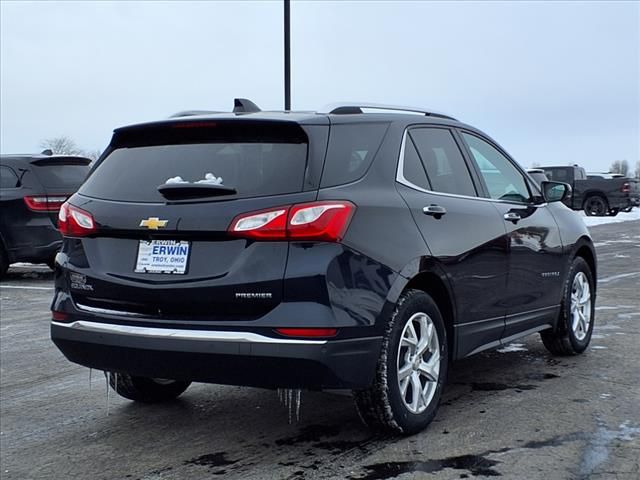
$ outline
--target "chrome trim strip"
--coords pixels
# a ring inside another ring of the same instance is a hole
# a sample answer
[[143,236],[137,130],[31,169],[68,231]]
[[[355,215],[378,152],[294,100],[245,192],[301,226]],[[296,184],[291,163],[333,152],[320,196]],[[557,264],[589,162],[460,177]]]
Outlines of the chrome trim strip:
[[69,323],[51,322],[57,327],[79,330],[88,332],[107,333],[148,338],[157,338],[185,340],[247,343],[268,344],[309,345],[321,345],[326,344],[328,340],[310,340],[279,338],[273,338],[250,332],[194,330],[177,329],[108,324],[81,320]]
[[75,306],[80,310],[86,311],[92,313],[111,315],[122,316],[140,317],[144,317],[145,315],[133,312],[122,311],[116,310],[93,307],[80,304],[76,302]]
[[426,126],[414,126],[406,128],[403,134],[396,176],[396,182],[418,191],[434,195],[454,198],[458,198],[505,204],[521,206],[527,206],[542,207],[547,206],[547,202],[539,204],[521,203],[476,196],[470,196],[433,191],[425,189],[414,184],[405,178],[403,173],[404,167],[404,161],[405,145],[409,129],[414,128],[430,128]]

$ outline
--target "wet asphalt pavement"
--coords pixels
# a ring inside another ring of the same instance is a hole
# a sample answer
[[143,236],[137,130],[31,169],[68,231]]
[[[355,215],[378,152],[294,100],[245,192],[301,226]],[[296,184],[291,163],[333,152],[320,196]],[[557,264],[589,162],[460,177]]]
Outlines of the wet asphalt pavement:
[[349,397],[325,393],[303,392],[299,423],[288,424],[288,413],[275,392],[257,389],[195,384],[175,402],[161,405],[138,405],[110,393],[108,412],[104,375],[94,370],[91,383],[88,369],[69,363],[49,340],[49,309],[52,275],[46,267],[14,268],[0,286],[0,410],[0,476],[4,479],[267,479],[336,478],[357,479],[416,478],[451,479],[495,477],[510,479],[640,479],[640,221],[592,227],[599,257],[599,285],[595,332],[589,351],[578,357],[552,357],[535,334],[502,351],[490,351],[454,364],[438,417],[425,432],[408,438],[386,438],[371,434],[361,423]]

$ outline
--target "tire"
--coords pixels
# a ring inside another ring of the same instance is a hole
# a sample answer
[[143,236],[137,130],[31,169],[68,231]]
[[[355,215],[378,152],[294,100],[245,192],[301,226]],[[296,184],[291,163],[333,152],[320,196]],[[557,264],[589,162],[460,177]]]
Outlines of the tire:
[[607,200],[603,197],[599,195],[592,195],[586,199],[583,205],[583,210],[587,216],[606,216],[609,210],[608,204]]
[[[407,290],[400,298],[393,313],[387,323],[373,384],[369,388],[354,392],[356,407],[361,418],[372,429],[390,433],[411,435],[425,429],[436,415],[447,374],[448,360],[448,347],[446,331],[442,317],[437,305],[429,295],[419,290]],[[431,339],[425,343],[422,355],[415,354],[416,350],[421,345],[420,338]],[[406,373],[405,379],[399,381],[399,375]],[[409,340],[418,343],[414,347]],[[419,388],[414,387],[419,381]]]
[[4,278],[7,272],[9,267],[9,263],[8,256],[2,244],[2,242],[0,242],[0,278]]
[[156,379],[142,377],[138,377],[123,373],[113,373],[108,373],[110,386],[122,397],[135,401],[145,403],[158,403],[173,400],[183,393],[189,386],[192,382],[188,381]]
[[45,262],[48,267],[53,271],[55,271],[55,254],[53,257],[49,259]]
[[585,351],[590,342],[593,330],[595,318],[595,295],[593,277],[590,267],[582,257],[576,257],[571,264],[564,288],[564,292],[560,315],[556,329],[541,332],[541,337],[544,345],[552,354],[565,356],[579,354]]

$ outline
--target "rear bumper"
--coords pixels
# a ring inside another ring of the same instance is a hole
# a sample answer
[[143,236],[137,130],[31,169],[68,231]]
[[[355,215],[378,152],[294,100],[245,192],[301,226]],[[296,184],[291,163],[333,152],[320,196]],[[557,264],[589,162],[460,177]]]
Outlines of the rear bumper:
[[275,338],[245,331],[221,331],[138,327],[79,320],[71,323],[51,322],[51,339],[69,360],[87,367],[108,371],[129,373],[138,376],[179,379],[213,383],[271,388],[305,388],[309,389],[364,388],[372,382],[381,343],[381,337],[373,337],[339,340],[316,340]]

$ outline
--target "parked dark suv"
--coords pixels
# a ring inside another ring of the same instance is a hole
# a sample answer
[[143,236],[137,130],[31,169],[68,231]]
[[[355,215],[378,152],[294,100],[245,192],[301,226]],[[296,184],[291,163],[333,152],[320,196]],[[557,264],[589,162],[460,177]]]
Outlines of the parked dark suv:
[[124,397],[148,403],[176,397],[193,381],[272,388],[352,389],[362,418],[371,426],[406,434],[424,429],[436,413],[450,360],[460,359],[538,331],[550,352],[564,355],[582,353],[589,343],[594,323],[596,260],[593,244],[581,218],[561,203],[569,188],[563,183],[543,182],[540,189],[497,143],[483,133],[448,116],[423,111],[370,113],[361,105],[345,105],[324,113],[260,112],[252,104],[237,99],[235,113],[176,118],[117,129],[108,148],[80,190],[60,210],[60,227],[66,238],[57,259],[51,330],[53,340],[70,361],[108,372],[111,386]]
[[67,198],[76,191],[83,181],[89,170],[90,159],[74,156],[55,156],[44,154],[35,155],[0,155],[0,278],[5,274],[10,263],[21,261],[53,265],[54,258],[62,243],[62,238],[57,229],[58,211]]

